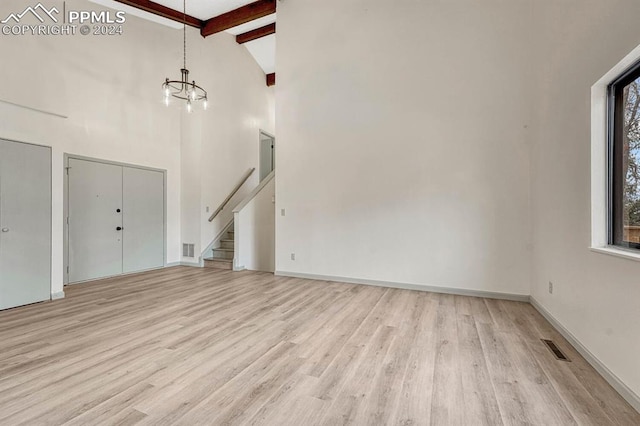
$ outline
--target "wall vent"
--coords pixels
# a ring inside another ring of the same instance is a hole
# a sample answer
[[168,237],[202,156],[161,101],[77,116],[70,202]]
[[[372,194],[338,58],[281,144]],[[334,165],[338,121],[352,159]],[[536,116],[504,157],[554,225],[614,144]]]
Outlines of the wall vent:
[[183,243],[183,257],[189,257],[193,258],[194,256],[194,244],[192,243]]
[[541,339],[557,359],[562,361],[571,362],[566,356],[557,346],[553,341],[544,339]]

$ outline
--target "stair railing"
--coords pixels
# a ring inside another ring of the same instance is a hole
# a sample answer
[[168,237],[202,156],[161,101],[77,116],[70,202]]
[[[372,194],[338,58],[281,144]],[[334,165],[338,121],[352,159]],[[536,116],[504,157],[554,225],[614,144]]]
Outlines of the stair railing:
[[212,222],[218,214],[222,211],[232,198],[239,190],[248,179],[252,175],[256,168],[250,168],[233,190],[222,203],[213,213],[207,221]]

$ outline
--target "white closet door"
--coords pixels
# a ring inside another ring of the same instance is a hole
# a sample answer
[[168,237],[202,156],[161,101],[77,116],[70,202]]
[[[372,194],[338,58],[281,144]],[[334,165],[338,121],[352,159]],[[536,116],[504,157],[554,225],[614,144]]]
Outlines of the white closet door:
[[50,299],[51,289],[51,154],[50,148],[0,140],[0,309],[4,309]]
[[160,172],[127,167],[123,167],[123,221],[124,227],[123,252],[123,272],[126,273],[156,268],[164,266],[164,174]]
[[114,165],[76,159],[69,159],[68,199],[69,233],[69,283],[122,274],[122,240],[123,236],[122,201],[123,167]]

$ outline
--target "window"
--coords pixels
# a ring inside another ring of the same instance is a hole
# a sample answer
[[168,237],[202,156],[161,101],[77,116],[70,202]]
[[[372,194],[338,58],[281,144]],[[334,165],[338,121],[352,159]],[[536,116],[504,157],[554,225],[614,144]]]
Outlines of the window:
[[609,244],[627,248],[640,249],[640,62],[615,80],[609,87],[609,229]]

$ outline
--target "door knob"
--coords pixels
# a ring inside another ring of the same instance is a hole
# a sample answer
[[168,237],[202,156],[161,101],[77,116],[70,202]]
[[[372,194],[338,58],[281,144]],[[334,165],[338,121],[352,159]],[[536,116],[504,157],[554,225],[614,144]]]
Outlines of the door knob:
[[118,226],[116,229],[117,231],[121,231],[123,228]]
[[5,233],[9,232],[9,228],[2,228],[2,232]]

